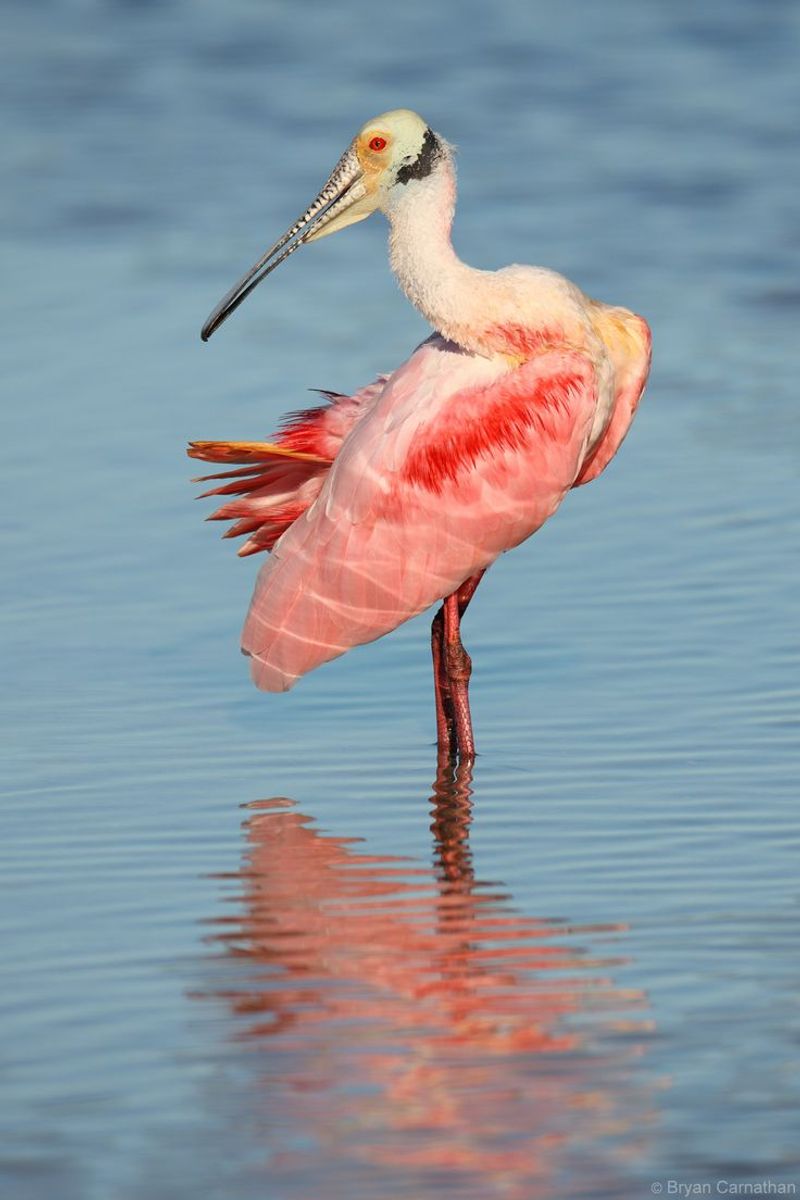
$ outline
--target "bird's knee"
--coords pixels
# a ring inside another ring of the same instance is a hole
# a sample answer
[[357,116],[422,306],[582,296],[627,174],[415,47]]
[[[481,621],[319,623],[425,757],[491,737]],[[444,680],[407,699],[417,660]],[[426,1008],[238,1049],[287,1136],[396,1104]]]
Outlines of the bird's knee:
[[469,681],[472,671],[472,663],[469,655],[461,643],[447,645],[445,652],[445,661],[448,677],[452,682],[464,683]]

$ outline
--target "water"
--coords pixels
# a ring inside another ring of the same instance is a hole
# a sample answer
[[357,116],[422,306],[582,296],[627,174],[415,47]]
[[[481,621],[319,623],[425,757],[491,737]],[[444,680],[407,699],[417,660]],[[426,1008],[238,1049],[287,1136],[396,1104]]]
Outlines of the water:
[[[482,5],[253,4],[80,2],[6,6],[0,85],[6,105],[1,229],[6,376],[2,586],[4,819],[3,1194],[18,1200],[123,1200],[489,1197],[640,1197],[655,1183],[800,1184],[796,1131],[798,1088],[797,559],[798,77],[799,12],[793,3]],[[348,390],[398,363],[426,330],[389,279],[379,218],[299,254],[204,348],[198,327],[222,292],[307,202],[363,119],[398,104],[416,108],[461,148],[457,248],[476,266],[536,260],[569,273],[591,294],[638,309],[654,326],[656,360],[645,404],[619,457],[600,481],[572,495],[551,524],[489,572],[466,622],[480,754],[473,779],[436,776],[425,620],[327,667],[283,698],[251,691],[236,643],[256,563],[237,561],[192,503],[187,438],[263,436],[316,385]]]

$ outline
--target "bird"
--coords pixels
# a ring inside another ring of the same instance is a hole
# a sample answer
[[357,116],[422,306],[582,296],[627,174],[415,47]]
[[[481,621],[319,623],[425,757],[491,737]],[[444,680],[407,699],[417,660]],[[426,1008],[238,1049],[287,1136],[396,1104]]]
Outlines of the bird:
[[269,551],[256,582],[241,641],[256,686],[270,692],[286,691],[309,672],[360,644],[369,643],[440,602],[431,629],[437,744],[440,755],[470,762],[477,753],[468,699],[472,664],[461,638],[460,623],[484,573],[499,556],[527,539],[556,511],[568,491],[596,479],[615,455],[632,422],[649,374],[652,332],[644,319],[628,309],[594,300],[568,279],[549,268],[514,264],[495,271],[475,269],[459,259],[451,239],[456,197],[455,149],[417,113],[399,108],[369,120],[352,140],[313,202],[220,301],[201,330],[205,342],[265,278],[299,248],[382,211],[388,222],[389,264],[403,292],[433,330],[399,367],[349,395],[323,391],[323,404],[291,413],[269,442],[192,441],[189,457],[232,468],[194,481],[215,484],[202,495],[226,498],[209,519],[234,521],[225,536],[247,535],[239,555]]

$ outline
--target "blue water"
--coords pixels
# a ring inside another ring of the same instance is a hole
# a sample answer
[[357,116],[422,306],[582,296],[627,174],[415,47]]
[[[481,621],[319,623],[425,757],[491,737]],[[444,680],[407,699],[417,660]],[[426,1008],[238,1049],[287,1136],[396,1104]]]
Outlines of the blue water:
[[[657,1183],[799,1184],[798,1104],[798,415],[800,10],[793,2],[627,3],[370,4],[64,1],[5,5],[0,73],[4,112],[0,222],[4,351],[2,558],[3,957],[2,1192],[15,1200],[249,1200],[642,1197]],[[298,254],[204,347],[198,329],[219,296],[311,198],[355,130],[372,114],[412,106],[461,148],[457,249],[476,266],[537,261],[568,273],[589,293],[643,312],[655,331],[652,381],[630,438],[603,478],[573,495],[540,534],[491,569],[465,621],[479,755],[473,779],[436,777],[426,620],[349,655],[277,698],[252,691],[237,640],[257,562],[237,560],[192,500],[186,439],[262,437],[314,387],[353,388],[400,362],[426,330],[390,279],[380,218]]]

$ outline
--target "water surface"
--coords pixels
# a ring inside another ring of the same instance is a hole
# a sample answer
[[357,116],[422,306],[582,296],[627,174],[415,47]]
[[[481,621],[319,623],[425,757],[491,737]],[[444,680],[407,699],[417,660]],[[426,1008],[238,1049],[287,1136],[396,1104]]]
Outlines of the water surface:
[[[6,353],[3,563],[4,961],[2,1179],[14,1200],[389,1198],[647,1196],[652,1182],[798,1183],[797,629],[798,455],[796,326],[800,304],[797,208],[798,10],[794,4],[546,5],[408,4],[380,14],[359,0],[330,5],[159,3],[8,5],[0,84],[7,109],[0,230]],[[538,261],[566,272],[592,294],[642,311],[656,336],[652,383],[629,440],[602,480],[571,495],[553,522],[489,572],[465,622],[480,756],[472,780],[436,771],[426,620],[335,662],[281,698],[252,692],[236,645],[254,571],[203,525],[182,448],[188,437],[262,437],[315,386],[349,390],[401,361],[426,330],[391,282],[378,218],[295,256],[205,348],[198,327],[219,296],[313,195],[354,130],[370,115],[401,104],[416,108],[461,148],[457,249],[476,266]]]

